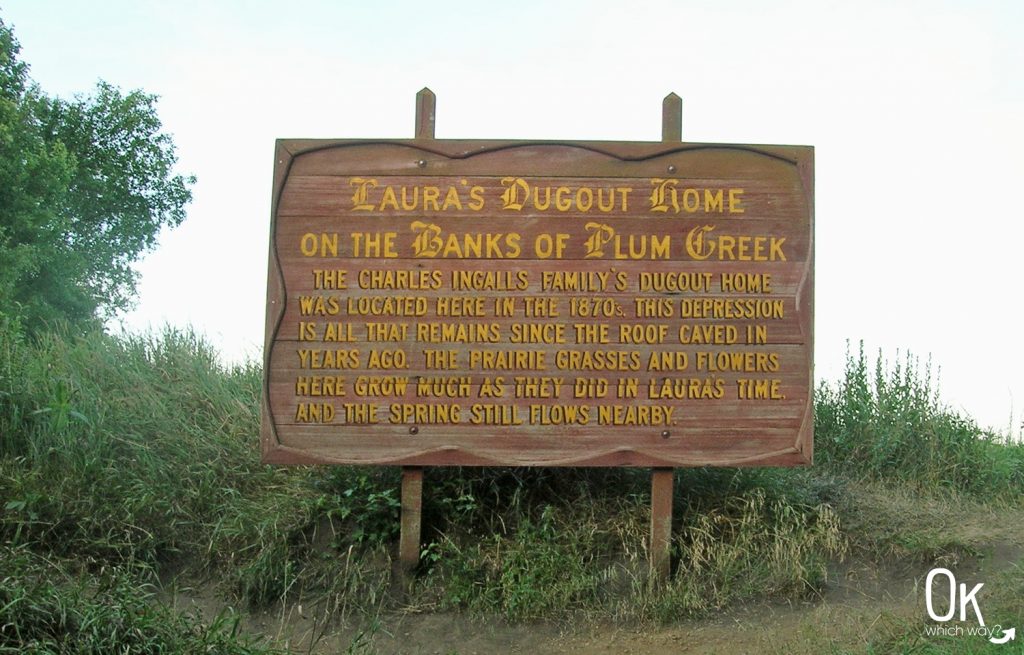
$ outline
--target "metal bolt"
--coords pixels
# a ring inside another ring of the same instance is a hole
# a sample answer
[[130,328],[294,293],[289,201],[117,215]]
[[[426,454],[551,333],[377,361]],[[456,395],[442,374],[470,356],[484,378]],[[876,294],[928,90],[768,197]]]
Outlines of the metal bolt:
[[419,430],[420,429],[416,426],[411,426],[409,429],[409,434],[414,435],[418,434]]
[[676,173],[677,169],[675,165],[669,165],[668,167],[668,171],[671,175],[672,174]]
[[666,439],[670,437],[670,432],[667,430],[663,430],[661,434],[662,438],[664,438]]
[[417,161],[417,166],[421,168],[424,168],[427,164],[426,160],[422,159],[421,159]]

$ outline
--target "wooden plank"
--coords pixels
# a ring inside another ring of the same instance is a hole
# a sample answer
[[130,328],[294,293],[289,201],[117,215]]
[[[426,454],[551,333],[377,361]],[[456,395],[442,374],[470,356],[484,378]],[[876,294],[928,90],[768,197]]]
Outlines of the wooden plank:
[[[797,168],[766,159],[744,176],[737,172],[717,177],[698,170],[670,174],[665,165],[614,177],[590,176],[561,176],[533,174],[518,177],[507,170],[503,175],[477,175],[467,172],[444,174],[429,167],[416,169],[416,176],[351,174],[347,175],[323,175],[291,173],[284,185],[278,207],[280,216],[408,216],[414,218],[466,215],[527,219],[542,217],[611,217],[643,215],[656,222],[687,219],[746,219],[779,216],[791,218],[805,203]],[[666,192],[652,202],[651,194],[662,187]],[[729,189],[733,190],[732,211],[729,202]],[[674,188],[676,205],[659,203],[671,203]],[[433,176],[423,176],[423,170],[430,170]],[[361,194],[357,203],[353,199],[357,192]]]
[[[351,221],[341,229],[337,227],[313,227],[314,221],[293,221],[278,231],[278,250],[283,261],[314,263],[346,257],[357,259],[388,258],[396,262],[413,261],[423,264],[446,259],[463,259],[470,266],[480,266],[482,260],[493,260],[512,267],[519,261],[541,260],[566,262],[575,261],[591,270],[626,261],[646,261],[654,268],[663,268],[670,262],[704,262],[708,270],[726,266],[757,266],[774,263],[800,263],[806,260],[811,237],[787,220],[747,220],[726,225],[715,222],[653,225],[646,218],[622,218],[613,222],[593,221],[563,221],[557,227],[538,225],[536,221],[518,223],[497,219],[482,227],[479,218],[444,218],[443,223],[410,219],[392,221],[385,219]],[[693,244],[694,235],[705,240],[702,246]],[[697,259],[690,250],[696,247],[703,259]],[[594,239],[600,239],[599,247],[595,249]]]
[[567,434],[559,440],[543,439],[521,433],[500,440],[483,430],[467,435],[433,435],[427,425],[412,435],[411,426],[392,426],[370,429],[364,426],[330,434],[304,427],[286,432],[278,449],[291,454],[290,463],[388,465],[548,466],[624,466],[649,467],[706,466],[778,466],[799,464],[802,456],[794,445],[791,428],[745,433],[739,429],[690,438],[683,431],[673,431],[668,439],[662,437],[662,428],[645,432],[632,431],[630,444],[618,441],[606,430],[586,436]]
[[[283,276],[289,292],[293,294],[330,291],[332,287],[322,282],[315,287],[314,269],[345,270],[344,290],[349,294],[378,290],[383,292],[445,289],[456,292],[503,296],[512,291],[532,295],[556,290],[554,276],[565,270],[554,262],[542,260],[517,260],[512,269],[494,266],[477,272],[468,261],[448,258],[426,260],[403,258],[303,258],[301,254],[280,248],[281,261],[291,267]],[[626,285],[609,284],[601,296],[630,296],[640,294],[662,294],[666,296],[733,294],[743,296],[771,295],[794,296],[805,279],[803,271],[784,262],[763,262],[757,264],[758,272],[749,271],[751,264],[723,262],[709,278],[704,275],[708,270],[707,264],[695,261],[656,262],[631,260],[613,262],[616,275],[621,272]],[[736,289],[736,282],[767,282],[768,289],[762,292],[755,287]],[[607,264],[579,269],[584,273],[591,271],[606,273],[611,269]],[[768,275],[767,279],[737,280],[735,275]],[[730,290],[723,288],[721,274],[732,274]],[[593,285],[581,289],[588,293],[594,290]],[[307,267],[298,266],[304,259]]]
[[813,149],[805,146],[774,146],[706,143],[620,142],[462,141],[435,140],[428,142],[408,140],[352,140],[290,141],[286,144],[295,155],[292,175],[359,175],[422,174],[418,159],[423,159],[431,172],[440,175],[526,175],[559,177],[571,175],[573,170],[584,168],[588,177],[628,177],[649,174],[663,177],[668,165],[675,165],[680,178],[707,176],[720,177],[754,178],[768,166],[781,170],[798,165],[812,156]]

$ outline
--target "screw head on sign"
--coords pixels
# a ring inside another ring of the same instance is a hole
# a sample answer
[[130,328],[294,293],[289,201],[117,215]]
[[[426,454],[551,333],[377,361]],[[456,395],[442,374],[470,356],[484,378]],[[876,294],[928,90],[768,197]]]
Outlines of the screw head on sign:
[[421,159],[417,161],[417,166],[421,168],[424,168],[427,164],[426,160],[422,159]]
[[411,426],[409,429],[409,433],[413,435],[414,435],[418,434],[419,430],[420,429],[416,426]]
[[667,171],[671,174],[672,174],[676,173],[677,169],[675,165],[669,165]]
[[663,430],[661,434],[662,438],[668,438],[671,436],[669,431],[667,430]]

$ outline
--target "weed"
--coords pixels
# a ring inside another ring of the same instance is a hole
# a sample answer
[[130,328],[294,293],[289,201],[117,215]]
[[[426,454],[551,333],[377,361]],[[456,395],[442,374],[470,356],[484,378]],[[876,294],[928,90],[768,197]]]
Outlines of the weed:
[[817,388],[815,410],[816,448],[820,461],[831,470],[847,475],[854,473],[871,479],[918,485],[922,489],[943,489],[987,497],[1019,498],[1024,491],[1024,444],[1009,444],[982,432],[973,421],[942,405],[929,362],[922,368],[918,359],[910,355],[889,365],[879,354],[873,375],[870,374],[862,343],[856,356],[848,353],[844,379],[836,385],[822,384]]
[[198,653],[236,655],[277,653],[256,640],[239,634],[238,615],[224,612],[208,624],[194,616],[176,614],[154,601],[154,595],[145,584],[141,584],[135,571],[119,567],[105,569],[95,574],[86,574],[59,563],[36,556],[26,550],[3,547],[0,551],[0,568],[6,572],[0,583],[0,653]]

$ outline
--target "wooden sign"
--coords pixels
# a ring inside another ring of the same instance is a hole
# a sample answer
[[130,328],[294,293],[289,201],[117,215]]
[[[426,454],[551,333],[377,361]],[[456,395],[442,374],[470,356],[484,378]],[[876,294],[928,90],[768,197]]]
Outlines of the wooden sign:
[[809,147],[665,143],[411,140],[282,140],[277,143],[269,265],[262,436],[264,462],[344,464],[675,467],[809,464],[812,458],[813,234],[813,149]]

